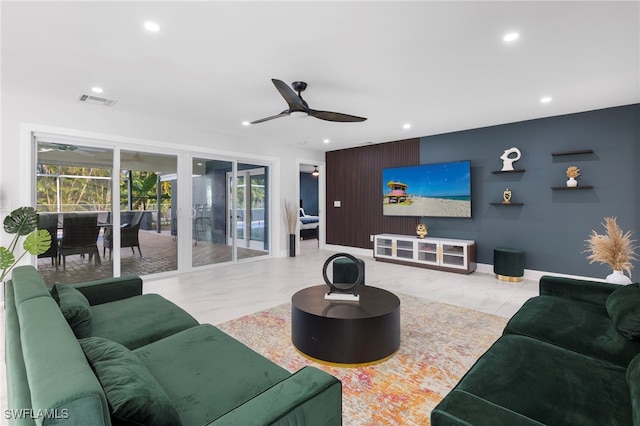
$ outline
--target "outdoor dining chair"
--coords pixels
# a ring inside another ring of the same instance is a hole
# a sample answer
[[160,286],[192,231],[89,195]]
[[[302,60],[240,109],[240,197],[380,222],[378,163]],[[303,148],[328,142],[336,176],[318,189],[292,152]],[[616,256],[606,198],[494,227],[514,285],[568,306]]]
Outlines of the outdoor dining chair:
[[38,255],[38,258],[51,258],[52,265],[57,265],[58,247],[58,241],[57,237],[58,233],[58,213],[38,213],[38,221],[37,228],[41,230],[47,230],[51,236],[51,244],[46,252]]
[[58,265],[61,257],[64,269],[66,269],[66,256],[79,254],[83,256],[88,254],[90,262],[95,255],[95,265],[101,264],[101,260],[98,251],[97,240],[99,232],[99,228],[97,224],[97,214],[75,213],[64,213],[63,218],[63,230],[58,249]]
[[[140,211],[136,211],[130,223],[122,224],[120,228],[121,242],[121,247],[131,247],[133,253],[135,254],[135,249],[133,248],[137,246],[140,257],[142,257],[139,240],[139,233],[140,225],[144,212]],[[103,242],[103,255],[105,257],[106,249],[110,249],[110,259],[111,257],[111,251],[113,247],[113,235],[112,228],[106,228],[105,230]]]

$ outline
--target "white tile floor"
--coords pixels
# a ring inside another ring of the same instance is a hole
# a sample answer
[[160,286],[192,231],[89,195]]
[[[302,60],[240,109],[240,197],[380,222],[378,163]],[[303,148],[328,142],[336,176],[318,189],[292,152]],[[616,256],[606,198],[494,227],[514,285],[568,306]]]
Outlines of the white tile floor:
[[[312,240],[303,242],[300,254],[294,258],[279,258],[254,261],[145,282],[145,292],[156,292],[181,306],[201,322],[217,324],[243,315],[290,301],[290,296],[299,289],[313,285],[323,284],[322,269],[325,260],[334,252],[317,250]],[[375,261],[371,256],[365,257],[358,255],[364,259],[366,284],[386,289],[506,317],[512,316],[528,298],[538,294],[538,280],[525,280],[519,283],[509,283],[497,280],[493,274],[475,272],[469,275],[451,273]]]
[[[158,293],[177,304],[195,317],[199,322],[216,324],[289,301],[293,293],[302,288],[323,283],[322,268],[325,261],[334,252],[318,250],[316,240],[308,240],[301,243],[301,252],[297,257],[275,258],[248,261],[170,277],[145,280],[144,293]],[[497,280],[494,275],[477,271],[469,275],[464,275],[374,261],[371,256],[357,255],[365,260],[366,284],[398,292],[506,317],[512,316],[526,300],[538,294],[538,280],[527,279],[519,283],[508,283]],[[6,376],[4,365],[0,374],[0,402],[3,414],[6,406]],[[4,361],[4,316],[1,316],[2,356]]]

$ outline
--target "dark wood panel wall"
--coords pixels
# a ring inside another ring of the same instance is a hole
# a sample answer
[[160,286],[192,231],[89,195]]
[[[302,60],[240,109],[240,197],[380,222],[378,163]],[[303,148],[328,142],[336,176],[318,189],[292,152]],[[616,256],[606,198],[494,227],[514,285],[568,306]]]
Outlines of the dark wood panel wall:
[[[420,160],[420,139],[412,139],[327,152],[326,157],[326,217],[327,221],[326,238],[327,244],[373,249],[373,244],[370,240],[370,235],[384,233],[414,234],[419,217],[404,217],[382,216],[382,168],[418,165]],[[334,207],[334,201],[340,201],[341,207]]]

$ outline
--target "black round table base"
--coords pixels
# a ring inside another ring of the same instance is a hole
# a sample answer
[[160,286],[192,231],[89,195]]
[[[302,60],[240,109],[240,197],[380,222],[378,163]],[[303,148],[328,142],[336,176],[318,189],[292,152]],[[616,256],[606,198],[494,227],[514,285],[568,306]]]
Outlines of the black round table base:
[[358,290],[360,302],[349,302],[325,300],[324,296],[329,289],[325,286],[315,286],[301,290],[292,296],[292,340],[294,345],[301,353],[320,361],[343,364],[358,364],[378,362],[392,356],[400,346],[400,300],[392,293],[385,290],[369,286],[361,286]]

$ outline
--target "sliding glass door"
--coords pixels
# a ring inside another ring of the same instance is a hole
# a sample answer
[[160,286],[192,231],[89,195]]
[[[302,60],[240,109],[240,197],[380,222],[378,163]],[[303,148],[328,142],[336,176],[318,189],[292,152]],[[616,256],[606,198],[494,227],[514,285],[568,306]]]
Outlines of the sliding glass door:
[[[122,275],[147,275],[178,270],[176,241],[171,234],[171,205],[178,202],[175,192],[177,157],[138,151],[119,151],[110,148],[55,142],[42,138],[36,141],[36,201],[40,219],[39,227],[48,229],[54,238],[51,249],[38,259],[38,268],[48,284],[59,282],[71,283]],[[115,159],[120,165],[119,176],[115,183],[118,207],[112,205],[114,186],[112,175]]]
[[109,230],[105,239],[106,256],[111,256],[111,251],[120,246],[119,255],[121,275],[148,275],[177,270],[177,221],[175,221],[172,206],[177,205],[179,201],[177,194],[177,157],[173,155],[165,155],[146,152],[122,150],[120,158],[120,208],[118,229],[121,243],[115,244],[115,235],[110,235]]
[[269,233],[268,218],[268,202],[267,167],[258,167],[248,164],[239,164],[237,175],[237,189],[236,193],[238,218],[236,225],[237,232],[238,258],[243,258],[259,256],[269,251],[268,237]]
[[192,266],[195,267],[233,261],[233,244],[228,244],[227,235],[226,206],[226,176],[233,170],[233,162],[224,160],[213,160],[201,158],[194,158],[192,162],[192,202],[191,213],[192,235]]
[[192,265],[197,266],[226,262],[269,254],[268,197],[267,166],[250,165],[226,160],[208,160],[194,157],[192,174],[193,190],[192,222],[193,228]]
[[112,208],[112,183],[113,153],[112,149],[51,140],[40,138],[35,142],[36,162],[36,209],[39,213],[38,228],[47,230],[52,236],[52,244],[49,250],[38,257],[37,266],[46,283],[50,285],[56,282],[77,282],[113,276],[113,264],[103,259],[103,236],[105,227],[100,224],[107,222]]
[[[36,157],[37,208],[42,218],[41,228],[50,228],[54,240],[53,249],[38,260],[38,267],[49,284],[59,281],[68,283],[126,275],[144,276],[173,271],[187,271],[193,268],[269,255],[270,251],[270,165],[241,162],[232,158],[208,158],[184,152],[169,154],[122,147],[105,141],[82,141],[77,138],[34,134]],[[69,238],[76,233],[85,235],[87,249],[71,249]],[[81,226],[70,221],[77,216],[90,216]]]

